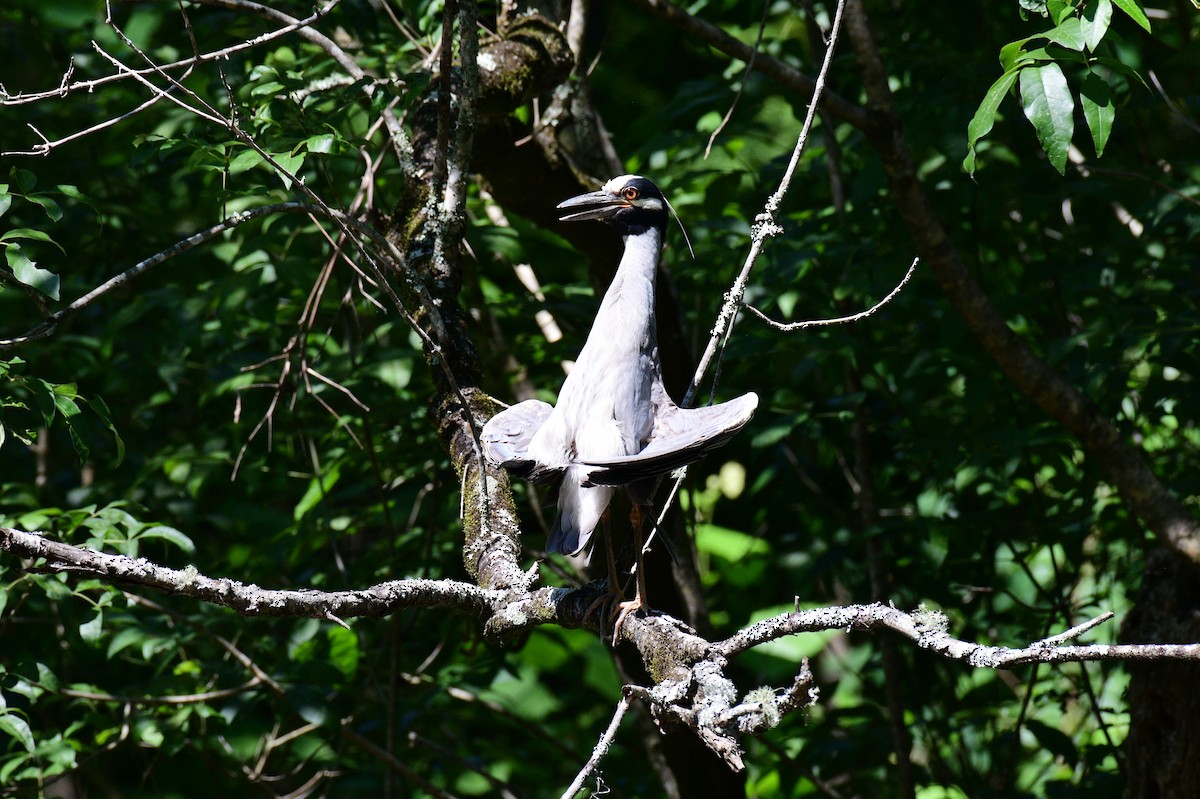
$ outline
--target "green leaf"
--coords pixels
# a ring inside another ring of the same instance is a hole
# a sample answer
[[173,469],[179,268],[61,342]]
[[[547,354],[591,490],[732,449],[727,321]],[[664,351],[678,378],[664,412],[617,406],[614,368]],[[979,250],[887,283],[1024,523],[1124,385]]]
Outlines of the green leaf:
[[15,182],[18,194],[25,194],[33,190],[36,185],[36,177],[31,171],[17,168],[11,171],[11,179]]
[[1094,51],[1105,35],[1110,25],[1113,11],[1111,0],[1097,0],[1086,7],[1080,20],[1080,29],[1088,51]]
[[1100,76],[1090,72],[1083,80],[1080,90],[1080,101],[1086,123],[1090,131],[1097,156],[1102,155],[1110,134],[1115,116],[1115,110],[1109,86]]
[[999,53],[999,59],[1002,70],[1006,73],[1036,57],[1040,57],[1044,60],[1050,60],[1049,55],[1042,49],[1031,51],[1025,51],[1025,45],[1032,41],[1046,38],[1046,34],[1037,34],[1008,43],[1003,46]]
[[241,152],[231,160],[229,165],[228,170],[231,175],[236,175],[244,172],[262,163],[264,159],[256,150],[248,149]]
[[55,189],[68,198],[83,203],[91,205],[91,202],[86,195],[81,192],[76,186],[69,184],[58,184]]
[[56,408],[54,390],[54,385],[39,378],[28,380],[26,385],[33,395],[35,403],[42,415],[44,424],[47,428],[51,426],[56,415]]
[[294,509],[294,518],[297,522],[322,500],[337,482],[340,476],[340,467],[335,465],[322,474],[312,479],[304,495]]
[[301,153],[293,155],[286,153],[275,153],[271,156],[281,171],[280,176],[284,181],[286,187],[290,188],[292,180],[288,175],[297,175],[303,164],[305,154]]
[[14,738],[30,753],[34,752],[35,744],[32,732],[25,720],[10,712],[4,712],[0,717],[0,729]]
[[79,630],[81,636],[84,641],[90,644],[95,644],[99,642],[103,629],[103,610],[98,610],[95,617],[89,621],[80,625]]
[[1017,71],[1010,71],[1003,74],[988,90],[968,126],[968,153],[963,163],[963,169],[970,175],[974,175],[976,154],[975,145],[993,128],[997,110],[1005,95],[1012,86],[1018,75]]
[[43,231],[31,228],[15,228],[0,234],[0,241],[8,241],[21,239],[41,241],[57,245],[49,235]]
[[38,682],[41,686],[50,691],[55,692],[59,691],[59,681],[55,673],[47,666],[39,661],[36,665],[38,673]]
[[135,536],[140,540],[155,538],[170,542],[188,554],[194,553],[195,549],[194,543],[187,535],[176,529],[165,525],[154,525]]
[[109,644],[106,654],[107,659],[111,659],[127,647],[140,645],[146,637],[146,632],[140,628],[128,628],[119,631],[113,637]]
[[1026,67],[1020,71],[1020,89],[1024,113],[1033,125],[1039,140],[1051,163],[1060,174],[1064,174],[1070,144],[1073,133],[1073,117],[1074,101],[1062,71],[1058,64],[1052,63],[1034,67]]
[[60,385],[55,387],[53,398],[55,406],[59,414],[68,419],[78,416],[81,412],[81,409],[76,401],[76,397],[70,393],[63,391],[64,386]]
[[1148,90],[1149,86],[1141,75],[1133,68],[1114,58],[1103,56],[1096,56],[1094,61],[1113,70],[1118,73],[1137,81]]
[[8,184],[0,184],[0,216],[7,212],[11,206],[13,196],[8,190]]
[[330,648],[330,662],[348,681],[353,679],[356,675],[361,652],[359,645],[357,634],[339,626],[333,626],[326,630]]
[[1149,21],[1137,0],[1112,0],[1118,8],[1125,12],[1125,13],[1147,32],[1151,32],[1151,27]]
[[1053,22],[1057,25],[1064,21],[1067,17],[1073,13],[1074,7],[1072,3],[1066,2],[1066,0],[1048,0],[1047,5],[1047,10]]
[[1085,46],[1085,39],[1082,32],[1079,18],[1072,16],[1064,20],[1055,28],[1046,33],[1047,39],[1075,51],[1082,51]]
[[5,248],[6,259],[17,281],[34,289],[52,299],[58,300],[60,295],[60,278],[52,272],[37,267],[35,262],[28,258],[18,244],[8,244]]
[[335,151],[337,141],[337,137],[333,134],[320,134],[308,138],[305,142],[305,146],[308,152],[313,153],[331,153]]
[[68,399],[64,405],[68,404],[76,408],[75,414],[71,415],[64,413],[64,417],[73,446],[81,462],[87,461],[90,455],[90,447],[86,441],[87,427],[79,416],[78,407],[73,401]]
[[25,199],[41,207],[44,211],[50,220],[57,222],[62,218],[63,214],[62,210],[58,203],[53,199],[47,196],[34,194],[26,196]]

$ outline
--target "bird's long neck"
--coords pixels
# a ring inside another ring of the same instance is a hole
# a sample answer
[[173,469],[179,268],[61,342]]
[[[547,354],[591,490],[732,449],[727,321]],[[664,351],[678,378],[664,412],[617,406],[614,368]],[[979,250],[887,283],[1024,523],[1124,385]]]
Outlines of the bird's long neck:
[[652,281],[656,272],[658,261],[661,253],[663,233],[658,227],[646,227],[635,233],[630,233],[624,236],[625,250],[617,271],[631,271],[641,274],[647,274]]
[[647,293],[652,305],[655,288],[655,281],[662,244],[662,231],[655,227],[647,227],[636,233],[630,233],[624,236],[625,249],[615,275],[602,302],[602,308],[616,302],[638,302],[640,294]]
[[585,362],[601,353],[606,357],[615,357],[653,349],[656,336],[653,322],[656,274],[662,239],[662,231],[654,226],[625,236],[625,250],[615,275],[604,295],[596,318],[578,362]]

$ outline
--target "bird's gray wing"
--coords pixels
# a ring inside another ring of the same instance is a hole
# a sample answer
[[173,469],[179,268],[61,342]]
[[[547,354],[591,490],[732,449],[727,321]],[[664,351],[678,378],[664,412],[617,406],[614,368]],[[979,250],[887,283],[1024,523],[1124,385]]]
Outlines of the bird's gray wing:
[[486,423],[481,432],[480,439],[484,455],[492,464],[505,468],[515,476],[523,478],[549,479],[562,470],[551,470],[555,474],[549,474],[528,456],[528,449],[534,436],[554,410],[550,404],[537,400],[526,400],[510,407],[494,416]]
[[636,454],[602,461],[587,462],[588,472],[582,484],[586,486],[607,485],[624,485],[641,479],[666,473],[700,459],[709,452],[721,446],[750,421],[757,407],[758,397],[752,392],[721,404],[694,409],[680,409],[669,403],[659,409],[651,439],[643,449]]

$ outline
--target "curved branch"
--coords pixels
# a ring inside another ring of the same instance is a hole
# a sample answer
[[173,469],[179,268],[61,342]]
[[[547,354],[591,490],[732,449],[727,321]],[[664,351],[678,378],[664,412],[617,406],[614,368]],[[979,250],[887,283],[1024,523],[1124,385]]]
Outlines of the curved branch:
[[868,309],[854,314],[835,318],[802,321],[791,323],[784,323],[773,320],[762,311],[747,303],[743,307],[773,328],[782,332],[791,332],[821,326],[828,326],[852,323],[864,319],[873,315],[897,296],[911,279],[919,262],[919,258],[915,258],[899,283],[882,299]]

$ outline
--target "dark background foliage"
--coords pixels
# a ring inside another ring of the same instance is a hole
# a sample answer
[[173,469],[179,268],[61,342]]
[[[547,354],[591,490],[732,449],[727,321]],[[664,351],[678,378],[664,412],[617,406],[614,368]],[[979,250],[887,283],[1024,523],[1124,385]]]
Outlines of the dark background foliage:
[[[458,482],[428,417],[432,380],[417,337],[309,217],[282,213],[243,225],[167,262],[80,312],[50,337],[12,350],[0,383],[0,520],[7,525],[269,587],[343,589],[404,577],[463,578]],[[718,398],[757,390],[761,410],[742,436],[690,472],[682,499],[714,628],[724,635],[784,608],[880,600],[945,609],[959,637],[1020,646],[1107,610],[1126,615],[1141,588],[1150,535],[1081,444],[1003,377],[923,267],[900,296],[870,320],[785,334],[743,314],[719,369]],[[592,633],[544,626],[507,650],[484,643],[476,621],[430,609],[349,623],[249,618],[182,598],[129,594],[99,581],[28,572],[0,559],[0,793],[122,796],[265,795],[556,796],[579,769],[610,717],[620,684],[608,646]],[[968,178],[966,126],[999,70],[1000,47],[1051,27],[1037,12],[989,2],[951,8],[867,3],[919,178],[961,255],[1010,326],[1140,448],[1155,474],[1189,507],[1197,494],[1197,303],[1197,14],[1183,1],[1152,13],[1152,35],[1118,11],[1100,50],[1166,92],[1110,70],[1117,116],[1102,159],[1077,122],[1079,161],[1056,173],[1015,98],[1008,96]],[[746,796],[895,796],[894,699],[898,701],[919,796],[1121,796],[1128,671],[1103,663],[987,672],[900,647],[896,698],[887,696],[880,638],[832,633],[788,638],[756,649],[733,667],[740,688],[787,682],[809,656],[823,694],[817,705],[748,744]],[[806,109],[805,99],[626,2],[593,3],[585,46],[591,98],[627,170],[651,176],[676,207],[696,253],[671,229],[666,257],[692,350],[698,354],[749,243],[751,221],[780,179]],[[3,158],[10,201],[0,231],[40,230],[49,238],[6,238],[60,280],[63,302],[235,211],[296,198],[296,192],[227,132],[166,102],[40,157]],[[387,100],[405,115],[424,92],[441,32],[441,3],[345,1],[319,25],[371,73],[401,81],[369,103],[355,85],[309,91],[340,70],[319,48],[291,36],[197,69],[187,86],[222,110],[232,90],[242,125],[335,208],[360,203],[375,220],[394,214],[406,180],[375,120]],[[868,307],[895,286],[916,253],[879,162],[862,131],[822,113],[746,301],[782,321],[838,316]],[[506,213],[474,182],[468,199],[467,262],[462,298],[493,396],[510,402],[524,384],[550,400],[585,336],[596,303],[586,261],[552,228]],[[8,2],[0,12],[0,82],[11,93],[52,89],[72,58],[78,80],[112,71],[90,41],[136,65],[94,2]],[[52,139],[115,117],[147,99],[139,85],[123,80],[60,100],[0,108],[0,150],[22,150],[38,143],[27,122]],[[762,52],[814,75],[812,18],[827,27],[834,7],[777,1],[768,5]],[[614,796],[656,796],[665,791],[647,757],[648,721],[628,722],[601,768]],[[113,16],[130,38],[161,62],[192,51],[174,5],[116,4]],[[202,51],[229,45],[269,29],[257,16],[198,3],[187,14]],[[21,286],[13,255],[0,290],[0,336],[34,328],[47,299]],[[763,6],[727,0],[692,10],[747,44],[755,42]],[[544,542],[545,498],[517,485],[529,565]],[[843,42],[829,76],[832,91],[863,99],[853,49]],[[550,561],[540,571],[551,585],[579,581],[571,565]],[[515,276],[513,265],[532,264],[545,298],[534,297]],[[534,319],[550,311],[565,336],[549,343]],[[561,200],[533,180],[526,190],[548,209]],[[363,153],[374,159],[370,196],[362,197]],[[517,114],[527,123],[547,107],[544,97]],[[497,8],[483,3],[480,22],[494,30]],[[707,158],[704,145],[737,99]],[[1091,640],[1115,641],[1111,623]]]

